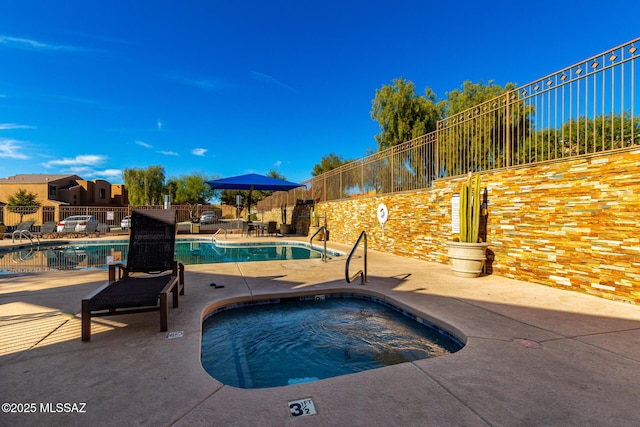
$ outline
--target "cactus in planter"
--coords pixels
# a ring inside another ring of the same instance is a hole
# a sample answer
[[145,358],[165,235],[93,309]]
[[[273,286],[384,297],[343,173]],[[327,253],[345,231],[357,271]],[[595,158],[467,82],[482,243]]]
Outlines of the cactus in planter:
[[447,244],[450,263],[453,274],[460,277],[478,277],[482,272],[486,258],[486,252],[488,244],[479,241],[480,217],[486,214],[481,210],[482,206],[480,198],[480,188],[481,180],[480,175],[473,176],[470,172],[467,179],[462,185],[460,196],[460,206],[459,210],[460,230],[459,238],[457,238]]
[[478,277],[482,272],[486,257],[486,252],[488,244],[479,241],[480,217],[487,214],[482,209],[480,190],[481,179],[479,174],[474,177],[470,172],[467,179],[462,185],[460,195],[459,219],[460,221],[460,233],[459,237],[448,243],[448,251],[451,268],[454,275],[461,277]]
[[475,177],[469,172],[466,182],[462,184],[460,199],[460,209],[459,213],[460,221],[460,242],[473,243],[478,243],[481,212],[480,190],[481,182],[481,178],[478,173]]

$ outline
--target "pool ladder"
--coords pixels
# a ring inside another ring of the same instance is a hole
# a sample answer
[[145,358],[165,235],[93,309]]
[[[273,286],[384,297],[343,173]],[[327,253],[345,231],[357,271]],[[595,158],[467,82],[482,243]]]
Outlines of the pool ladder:
[[[346,261],[345,268],[345,279],[347,283],[351,283],[356,277],[360,276],[361,280],[361,286],[368,282],[367,277],[367,239],[366,232],[363,230],[359,236],[350,253]],[[364,240],[364,269],[360,270],[350,277],[349,274],[349,267],[351,259],[357,248],[361,240],[365,239]]]
[[22,238],[24,237],[30,241],[32,247],[34,244],[33,238],[35,237],[37,241],[38,246],[40,245],[40,241],[38,236],[36,233],[35,235],[30,232],[26,230],[17,230],[12,233],[12,243],[15,243],[17,237],[19,238],[19,242],[22,243]]

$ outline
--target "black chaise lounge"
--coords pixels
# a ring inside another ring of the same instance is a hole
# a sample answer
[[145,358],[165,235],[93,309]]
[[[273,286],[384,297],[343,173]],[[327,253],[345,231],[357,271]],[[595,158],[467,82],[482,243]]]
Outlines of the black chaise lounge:
[[168,330],[168,293],[173,293],[173,308],[178,307],[178,296],[184,294],[184,265],[174,260],[174,250],[176,230],[176,210],[133,210],[132,215],[132,225],[126,266],[117,264],[109,265],[109,279],[107,283],[82,300],[82,341],[89,341],[91,337],[91,318],[96,317],[155,311],[160,311],[160,331]]

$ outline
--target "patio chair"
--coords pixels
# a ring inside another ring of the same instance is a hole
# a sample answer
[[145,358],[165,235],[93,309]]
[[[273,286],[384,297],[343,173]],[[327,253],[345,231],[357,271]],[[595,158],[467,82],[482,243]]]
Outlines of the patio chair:
[[26,235],[28,234],[31,227],[34,223],[34,221],[21,221],[16,227],[16,228],[11,234],[13,240],[20,237],[21,234],[26,232],[25,236]]
[[78,236],[87,236],[98,237],[99,234],[98,229],[98,223],[96,222],[88,222],[86,226],[84,231],[80,233],[78,233]]
[[59,237],[68,236],[75,233],[76,224],[73,222],[66,222],[60,232],[56,232],[56,237]]
[[251,231],[252,233],[255,229],[253,223],[249,222],[243,222],[242,225],[242,233],[243,237],[245,234],[248,238],[251,234]]
[[33,234],[40,237],[44,238],[51,237],[55,237],[56,232],[57,228],[57,223],[54,221],[48,221],[43,224],[40,228],[40,232],[31,233]]
[[174,260],[176,225],[176,210],[133,210],[132,215],[132,225],[126,266],[119,264],[109,265],[109,273],[108,282],[82,300],[82,341],[89,341],[91,337],[91,317],[97,317],[154,311],[160,311],[160,331],[166,331],[168,327],[168,294],[173,293],[173,308],[178,307],[178,295],[184,295],[184,265]]
[[277,222],[273,221],[269,221],[267,225],[267,227],[266,232],[268,236],[275,235],[277,235]]

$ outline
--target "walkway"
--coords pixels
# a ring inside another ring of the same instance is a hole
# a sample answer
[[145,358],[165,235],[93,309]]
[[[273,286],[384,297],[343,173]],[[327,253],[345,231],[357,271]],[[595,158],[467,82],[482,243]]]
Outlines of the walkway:
[[[345,284],[343,256],[323,263],[318,260],[259,262],[187,266],[186,295],[180,299],[180,308],[170,310],[169,328],[182,337],[170,338],[158,331],[158,313],[152,313],[96,319],[91,343],[80,341],[80,299],[105,281],[106,272],[52,272],[0,278],[0,401],[20,404],[35,403],[35,413],[0,413],[0,426],[68,425],[233,426],[364,426],[383,425],[422,426],[546,426],[551,425],[640,426],[640,307],[493,276],[476,279],[458,279],[450,274],[448,267],[369,251],[369,284]],[[466,340],[466,347],[454,354],[311,383],[266,389],[244,390],[222,385],[204,372],[199,362],[201,320],[210,308],[249,298],[261,298],[300,294],[317,294],[328,292],[359,292],[380,297],[417,312]],[[287,402],[311,397],[318,415],[292,418]],[[347,252],[347,247],[329,241],[330,247]],[[70,404],[55,414],[56,403]],[[82,409],[85,413],[64,413],[65,409]],[[352,268],[358,269],[362,259],[355,259]],[[211,288],[210,283],[224,284],[225,288]]]

